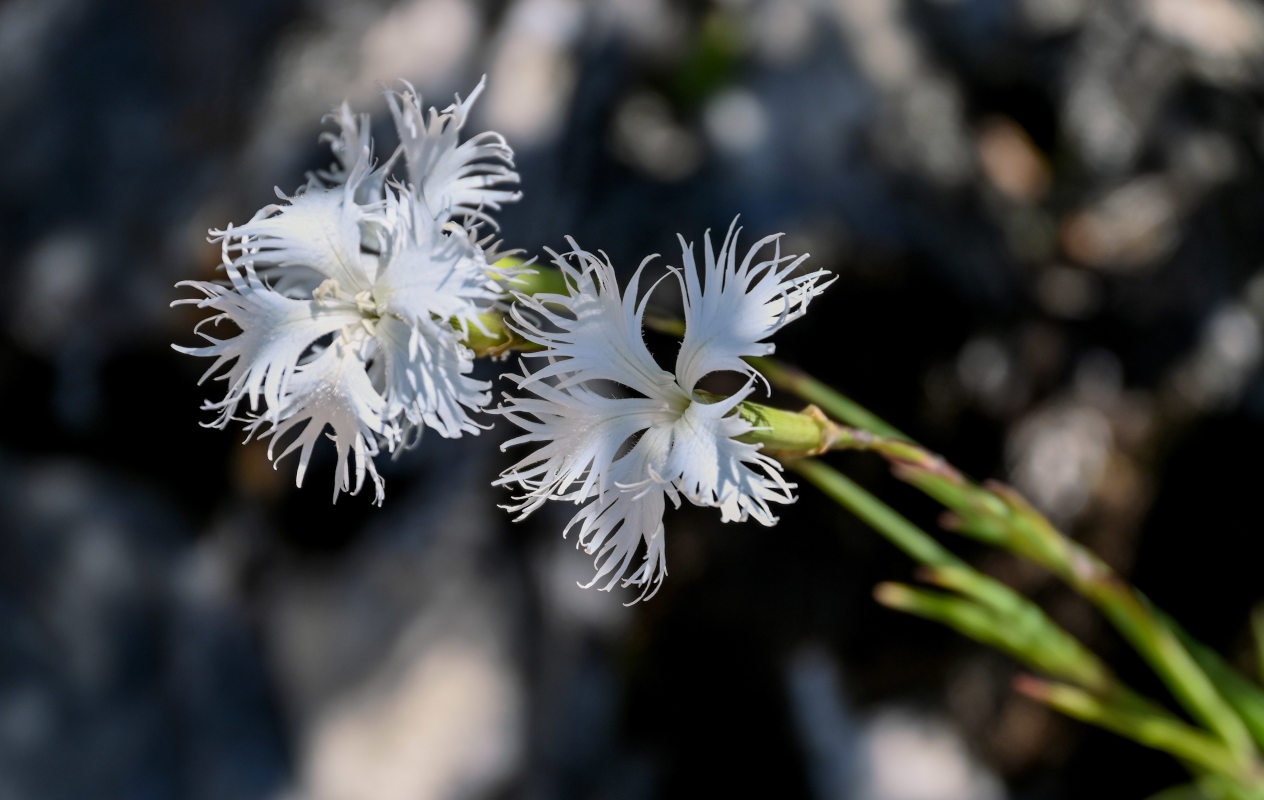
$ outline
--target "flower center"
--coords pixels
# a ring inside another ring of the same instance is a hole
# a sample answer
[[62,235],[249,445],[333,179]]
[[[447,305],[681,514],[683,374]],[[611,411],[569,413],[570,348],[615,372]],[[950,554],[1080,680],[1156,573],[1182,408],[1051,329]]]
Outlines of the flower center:
[[327,278],[313,292],[313,299],[322,306],[331,307],[353,307],[361,316],[361,324],[370,335],[376,335],[376,324],[386,311],[375,299],[371,290],[364,290],[353,294],[343,289],[335,278]]
[[667,404],[669,410],[677,420],[683,417],[695,400],[680,387],[677,383],[673,381],[665,392]]

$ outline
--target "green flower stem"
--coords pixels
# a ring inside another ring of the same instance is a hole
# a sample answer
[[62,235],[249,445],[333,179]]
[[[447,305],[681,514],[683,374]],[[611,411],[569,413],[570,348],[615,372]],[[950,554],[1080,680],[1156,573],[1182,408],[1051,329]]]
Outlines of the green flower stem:
[[[507,326],[501,313],[485,312],[477,315],[482,328],[475,325],[469,325],[463,342],[478,356],[498,357],[511,351],[528,352],[543,350],[542,346],[522,338]],[[453,325],[458,326],[454,320]]]
[[[956,471],[939,458],[908,441],[877,436],[867,431],[839,425],[813,404],[799,413],[748,401],[739,404],[739,414],[755,429],[739,437],[740,441],[762,445],[765,450],[783,459],[820,455],[831,450],[874,450],[890,458],[917,465],[925,469],[955,475]],[[724,398],[707,392],[696,392],[697,396],[707,402],[715,402]]]
[[1194,783],[1175,786],[1150,796],[1147,800],[1261,800],[1260,789],[1249,789],[1215,774],[1202,774]]
[[[926,492],[956,513],[954,528],[984,541],[1012,551],[1050,570],[1096,605],[1141,654],[1187,710],[1221,738],[1240,759],[1250,760],[1255,752],[1253,735],[1165,620],[1140,593],[1125,582],[1096,555],[1061,534],[1013,490],[995,483],[986,488],[973,484],[936,457],[904,439],[885,439],[869,436],[857,440],[858,448],[880,453],[895,464],[897,476]],[[845,449],[850,443],[846,436],[836,440],[835,449]]]
[[995,580],[976,571],[911,522],[837,471],[815,459],[801,459],[789,462],[788,467],[802,475],[832,499],[847,508],[900,549],[926,567],[922,574],[930,581],[966,596],[962,598],[886,583],[876,591],[879,602],[948,624],[969,636],[1001,650],[1050,675],[1111,696],[1135,707],[1154,708],[1153,704],[1126,688],[1096,656],[1052,621],[1034,603]]
[[[513,292],[528,295],[551,294],[569,295],[569,287],[561,270],[555,267],[539,264],[532,264],[506,283],[507,288]],[[495,267],[503,268],[521,266],[523,262],[519,259],[509,258],[496,261]]]
[[1149,746],[1169,753],[1187,762],[1212,772],[1231,777],[1246,786],[1253,778],[1235,755],[1220,742],[1199,730],[1168,716],[1149,713],[1105,700],[1077,687],[1044,681],[1028,676],[1021,676],[1014,684],[1018,691],[1069,716],[1100,726]]
[[1153,708],[1154,704],[1126,688],[1100,659],[1050,618],[1034,602],[1002,583],[972,569],[945,566],[925,569],[921,577],[933,584],[956,592],[970,598],[996,616],[1000,624],[996,629],[1003,641],[1001,649],[1054,677],[1070,681],[1082,687],[1103,695],[1110,695],[1142,707]]
[[[838,437],[847,431],[812,406],[798,413],[747,401],[740,404],[738,410],[741,417],[753,426],[753,430],[739,437],[738,441],[760,445],[764,451],[783,459],[816,455],[829,451]],[[700,391],[694,393],[705,402],[715,402],[724,398],[717,395]]]
[[[522,338],[507,326],[504,315],[492,312],[484,312],[478,316],[479,325],[466,325],[464,343],[478,356],[498,357],[511,351],[530,352],[543,350],[541,345]],[[531,265],[512,278],[503,281],[509,291],[527,295],[550,294],[566,294],[568,290],[563,273],[555,267]],[[524,263],[519,258],[504,258],[494,264],[492,269],[504,269],[518,267]],[[458,321],[451,320],[453,327],[462,328]]]
[[952,628],[974,640],[1012,655],[1023,661],[1032,661],[1030,650],[1022,648],[1003,635],[1003,618],[991,610],[973,601],[954,595],[915,587],[900,583],[883,582],[874,589],[874,596],[877,601],[888,608],[928,619]]
[[1258,783],[1249,787],[1243,786],[1217,774],[1206,774],[1199,777],[1195,784],[1202,793],[1202,798],[1209,800],[1262,800],[1264,796],[1264,791]]
[[[1244,779],[1257,764],[1255,742],[1264,746],[1264,693],[1234,674],[1214,653],[1193,642],[1182,642],[1181,630],[1095,555],[1064,536],[1011,489],[998,485],[978,486],[867,409],[801,371],[765,357],[747,360],[773,384],[813,404],[801,413],[745,402],[738,411],[754,428],[740,439],[762,446],[917,561],[928,566],[927,579],[960,595],[933,592],[895,584],[882,584],[876,595],[887,605],[939,621],[1075,686],[1029,681],[1026,692],[1065,713],[1115,731],[1217,773]],[[1100,660],[1025,598],[973,569],[912,523],[841,474],[811,457],[837,448],[877,452],[893,463],[897,476],[944,504],[955,514],[953,527],[985,542],[1009,550],[1049,569],[1096,605],[1144,657],[1184,707],[1219,738],[1214,739],[1189,726],[1123,686]],[[469,345],[481,354],[497,355],[516,349],[535,349],[495,318],[484,319],[484,331],[470,332]],[[566,293],[564,275],[547,266],[517,279],[512,290],[526,294]],[[683,335],[682,322],[647,316],[646,325],[664,334]],[[703,403],[720,399],[699,393]]]
[[[1153,709],[1155,705],[1122,686],[1098,658],[1046,616],[1038,607],[1020,596],[1011,609],[1001,609],[954,595],[888,582],[875,588],[875,598],[887,607],[939,622],[985,645],[998,650],[1048,675],[1075,683],[1098,694],[1116,696],[1131,707]],[[975,572],[972,580],[985,584],[990,583],[989,592],[1003,586]]]
[[1195,639],[1172,619],[1162,616],[1164,620],[1181,640],[1200,667],[1207,675],[1242,719],[1255,741],[1257,747],[1264,748],[1264,691],[1230,666],[1218,653]]
[[765,357],[753,357],[746,360],[765,376],[772,385],[796,395],[809,403],[816,405],[833,418],[848,425],[877,435],[894,439],[909,439],[903,433],[857,403],[823,383],[797,369],[774,359]]
[[1120,577],[1096,555],[1061,534],[1012,490],[1005,490],[1000,496],[1008,503],[1007,516],[999,522],[1009,521],[1016,551],[1048,569],[1096,605],[1151,666],[1189,713],[1218,735],[1239,758],[1248,761],[1255,755],[1254,740],[1244,723],[1200,666],[1163,615],[1153,608],[1148,599]]
[[833,500],[849,510],[896,546],[918,562],[930,566],[953,566],[969,568],[966,563],[904,517],[845,476],[818,460],[805,458],[787,462],[787,466],[805,478]]
[[[889,438],[907,438],[900,431],[860,405],[823,383],[797,369],[774,359],[765,357],[750,357],[745,360],[768,379],[770,384],[801,398],[806,402],[819,407],[832,418],[856,428]],[[648,328],[662,334],[679,337],[684,335],[685,324],[677,319],[646,315],[644,322]]]
[[[743,439],[764,445],[842,506],[848,508],[916,560],[935,567],[965,564],[911,523],[839,473],[811,459],[787,460],[839,448],[877,452],[893,463],[897,475],[953,510],[956,529],[1044,566],[1095,604],[1148,662],[1186,710],[1223,740],[1239,771],[1256,762],[1256,743],[1264,748],[1264,693],[1231,670],[1212,650],[1182,639],[1183,631],[1090,551],[1065,537],[1014,491],[998,484],[974,485],[937,455],[925,450],[870,412],[806,374],[769,359],[749,359],[771,382],[815,405],[798,414],[745,402],[740,413],[757,428]],[[906,610],[934,618],[1058,677],[1112,698],[1113,703],[1135,710],[1149,705],[1129,690],[1123,689],[1100,661],[1033,607],[998,617],[987,615],[989,599],[995,612],[1000,595],[984,596],[977,591],[986,584],[964,586],[960,573],[939,572],[940,581],[976,601],[889,585],[879,596],[884,602],[914,604]],[[657,321],[657,330],[679,334],[679,323]],[[1011,622],[1029,625],[1028,633],[1013,634]],[[1011,636],[998,635],[1000,621],[1011,627]],[[822,412],[856,427],[835,426]],[[1054,641],[1043,649],[1036,640],[1052,635]]]
[[[1264,702],[1264,694],[1248,683],[1227,678],[1233,671],[1214,654],[1204,649],[1197,660],[1182,642],[1174,626],[1094,554],[1059,533],[1017,493],[996,483],[984,489],[970,482],[940,458],[913,443],[901,434],[886,436],[880,431],[895,430],[872,414],[804,374],[765,358],[753,362],[770,380],[829,411],[865,431],[832,430],[830,449],[860,449],[879,453],[894,463],[897,475],[941,502],[956,514],[956,528],[990,544],[1008,549],[1049,569],[1098,606],[1120,632],[1124,634],[1191,714],[1224,740],[1239,759],[1253,759],[1255,742],[1264,742]],[[1223,679],[1215,683],[1205,670],[1216,672]],[[801,461],[790,465],[802,473]]]

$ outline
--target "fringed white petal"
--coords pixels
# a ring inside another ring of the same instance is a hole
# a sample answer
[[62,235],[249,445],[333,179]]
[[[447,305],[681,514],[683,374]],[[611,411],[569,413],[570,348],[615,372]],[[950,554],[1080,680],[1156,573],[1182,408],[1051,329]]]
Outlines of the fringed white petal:
[[[352,114],[349,105],[344,101],[338,108],[326,115],[325,121],[334,121],[338,127],[338,133],[328,131],[320,135],[320,141],[328,143],[335,158],[335,163],[325,170],[317,171],[316,177],[327,185],[341,185],[350,183],[354,185],[354,202],[363,205],[371,205],[381,200],[386,180],[394,161],[394,156],[384,165],[373,167],[373,147],[369,114]],[[364,177],[353,180],[354,175]]]
[[431,106],[428,117],[423,114],[421,99],[411,85],[406,84],[403,91],[387,94],[387,99],[395,120],[411,183],[433,216],[463,215],[496,226],[488,211],[499,210],[502,203],[516,201],[522,195],[512,188],[519,182],[519,175],[513,169],[513,152],[499,133],[482,132],[461,143],[459,138],[471,107],[485,87],[484,77],[464,101],[457,95],[456,102],[440,112]]
[[491,398],[490,383],[472,378],[473,354],[461,344],[458,333],[448,325],[427,319],[408,323],[393,317],[384,317],[375,324],[376,358],[381,360],[382,385],[389,419],[402,415],[419,436],[421,427],[432,428],[445,438],[455,438],[467,433],[476,435],[481,429],[469,414],[485,409]]
[[503,294],[481,250],[463,229],[446,230],[417,203],[405,195],[393,195],[390,204],[393,218],[397,220],[390,245],[390,251],[373,287],[373,295],[380,309],[409,321],[428,321],[435,317],[462,326],[481,325],[478,315],[499,305]]
[[360,224],[367,214],[353,199],[353,189],[349,186],[325,189],[309,187],[287,200],[286,204],[266,205],[245,225],[211,233],[217,237],[228,237],[227,250],[238,252],[237,263],[251,262],[256,268],[293,266],[309,268],[335,281],[344,289],[353,293],[369,289],[372,279],[361,256],[361,237]]
[[810,301],[832,282],[825,269],[794,277],[793,273],[808,256],[781,255],[779,234],[763,238],[749,249],[739,266],[736,257],[740,231],[735,218],[717,254],[713,250],[709,231],[704,236],[704,263],[700,271],[693,254],[693,246],[680,237],[683,261],[680,276],[684,298],[685,333],[676,363],[676,373],[684,390],[692,391],[703,376],[716,371],[735,371],[750,375],[755,373],[741,358],[771,354],[775,347],[763,341],[788,323],[803,315]]
[[[206,402],[205,409],[220,411],[212,426],[223,427],[232,419],[240,400],[247,398],[251,411],[259,411],[259,399],[263,398],[265,411],[276,412],[301,359],[319,339],[359,320],[355,309],[322,306],[313,301],[289,298],[265,285],[248,264],[243,270],[225,263],[229,284],[185,280],[179,284],[200,291],[205,298],[176,301],[216,310],[216,314],[201,321],[194,330],[210,344],[199,347],[174,346],[179,352],[216,359],[202,376],[202,381],[215,374],[228,385],[225,397],[217,402]],[[226,320],[238,329],[238,334],[225,339],[214,338],[203,330],[208,323],[215,326]]]
[[[772,352],[763,340],[803,313],[810,300],[824,288],[825,270],[792,278],[803,257],[782,257],[777,245],[769,258],[756,258],[777,236],[759,241],[738,265],[736,261],[736,221],[716,254],[707,236],[701,275],[689,245],[683,243],[684,268],[677,274],[685,299],[686,332],[674,375],[659,368],[642,340],[644,301],[637,288],[649,259],[642,263],[622,296],[609,261],[581,249],[571,240],[572,252],[553,258],[566,277],[567,293],[518,297],[511,328],[542,347],[545,364],[529,376],[515,377],[521,395],[509,397],[503,413],[525,432],[503,445],[536,444],[536,449],[503,473],[497,484],[518,484],[525,492],[510,509],[523,517],[550,498],[583,504],[565,530],[577,530],[578,544],[596,556],[596,573],[587,586],[641,586],[640,600],[655,593],[666,571],[662,516],[668,499],[678,506],[681,495],[698,505],[720,508],[722,521],[777,522],[770,504],[794,502],[793,485],[784,481],[780,464],[755,446],[737,440],[752,429],[736,408],[753,390],[755,373],[741,358]],[[747,385],[732,397],[706,404],[693,392],[703,376],[722,369],[750,375]],[[593,387],[615,381],[641,397],[612,399],[599,395]]]
[[666,574],[664,531],[662,519],[668,498],[677,506],[679,501],[674,488],[659,477],[666,465],[671,447],[671,430],[669,426],[657,426],[644,432],[629,452],[615,461],[609,469],[610,485],[582,508],[567,525],[564,535],[577,528],[577,545],[595,556],[596,572],[585,588],[603,581],[602,590],[611,590],[616,585],[641,587],[641,593],[633,602],[652,597]]
[[733,411],[752,389],[751,383],[744,390],[713,405],[694,401],[673,427],[672,448],[665,475],[687,499],[698,505],[719,508],[723,522],[745,521],[749,516],[767,527],[778,521],[769,507],[769,502],[794,503],[793,487],[782,478],[781,466],[776,460],[761,452],[758,445],[739,442],[736,438],[752,430],[751,425]]
[[[294,373],[277,411],[255,420],[246,427],[250,434],[269,439],[268,456],[276,464],[296,450],[300,453],[295,485],[301,486],[316,441],[328,427],[336,450],[334,501],[340,491],[357,494],[363,486],[367,475],[374,487],[376,505],[384,499],[384,484],[372,461],[379,451],[377,436],[393,439],[393,433],[384,418],[387,403],[373,387],[358,347],[340,339]],[[276,456],[274,452],[278,442],[284,442],[284,449]]]
[[[326,118],[336,127],[320,136],[331,148],[334,164],[309,176],[297,193],[260,210],[246,225],[210,232],[223,246],[226,282],[183,282],[203,296],[181,301],[217,312],[197,327],[207,344],[177,350],[215,359],[203,378],[214,376],[228,384],[225,398],[205,406],[220,413],[213,424],[223,426],[236,417],[243,397],[249,401],[248,433],[271,439],[269,456],[284,439],[280,457],[298,450],[300,485],[316,441],[328,430],[338,452],[336,491],[358,491],[369,477],[380,504],[383,486],[371,460],[383,448],[391,451],[414,442],[427,426],[450,438],[481,430],[471,414],[487,407],[491,384],[472,378],[473,353],[461,342],[472,326],[486,333],[484,314],[503,309],[505,291],[499,283],[513,278],[514,269],[494,269],[474,223],[492,222],[489,212],[518,197],[511,150],[497,133],[484,133],[459,141],[472,104],[483,89],[481,82],[468,99],[425,117],[413,88],[387,97],[402,143],[383,164],[375,164],[369,116],[354,114],[345,102]],[[230,321],[239,331],[223,340],[205,334],[202,325]],[[402,156],[410,185],[389,182]]]
[[[633,437],[652,427],[670,425],[674,416],[661,400],[647,398],[608,398],[581,386],[559,389],[550,384],[535,382],[527,388],[534,396],[510,396],[508,405],[498,411],[523,429],[524,433],[503,443],[502,450],[518,445],[535,444],[537,448],[503,472],[496,485],[518,484],[527,492],[509,509],[518,513],[520,520],[548,499],[561,499],[579,502],[606,491],[611,485],[611,470],[616,459]],[[522,384],[522,376],[509,376],[517,383]]]
[[[519,302],[530,314],[513,309],[513,327],[520,335],[547,348],[543,353],[527,355],[548,356],[549,362],[534,372],[525,384],[557,377],[562,388],[582,381],[607,380],[619,383],[643,395],[681,403],[687,399],[679,390],[672,375],[659,367],[644,344],[642,329],[645,301],[637,298],[640,278],[650,259],[644,261],[633,276],[625,293],[621,296],[613,266],[603,258],[578,248],[572,239],[573,251],[565,256],[554,256],[555,264],[565,273],[569,295],[544,294],[533,297],[519,297]],[[578,268],[567,261],[568,256],[578,263]]]

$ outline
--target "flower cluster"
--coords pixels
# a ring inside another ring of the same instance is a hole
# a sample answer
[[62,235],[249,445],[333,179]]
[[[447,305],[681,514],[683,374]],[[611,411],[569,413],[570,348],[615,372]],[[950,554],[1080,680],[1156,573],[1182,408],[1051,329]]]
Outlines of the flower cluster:
[[[472,325],[484,330],[479,315],[503,311],[505,273],[491,266],[497,259],[476,231],[502,203],[518,199],[512,151],[498,133],[484,132],[462,142],[459,137],[472,105],[484,87],[481,81],[468,98],[426,114],[411,85],[387,97],[401,144],[383,164],[375,163],[367,115],[354,116],[345,103],[333,115],[339,131],[325,134],[336,160],[328,169],[316,173],[295,193],[261,209],[247,224],[210,233],[222,243],[224,282],[184,281],[203,296],[179,301],[215,311],[196,328],[208,344],[176,350],[215,359],[202,378],[215,377],[227,385],[224,398],[203,405],[218,415],[210,425],[223,428],[234,420],[244,422],[248,435],[269,439],[268,455],[275,462],[298,450],[297,482],[300,486],[317,439],[328,428],[337,452],[334,498],[342,491],[358,492],[369,477],[380,505],[384,487],[372,457],[415,442],[425,427],[451,438],[480,430],[470,415],[488,406],[491,386],[470,377],[474,355],[461,342]],[[215,339],[204,328],[226,322],[238,329],[230,337]],[[394,176],[402,160],[404,176]]]
[[[338,130],[325,134],[335,162],[281,202],[261,208],[247,224],[210,232],[222,244],[224,280],[180,282],[201,295],[178,301],[214,311],[194,329],[207,342],[177,351],[214,359],[202,377],[224,382],[225,395],[204,404],[220,429],[240,420],[250,437],[265,438],[274,463],[297,451],[300,486],[318,440],[326,432],[337,450],[334,495],[372,483],[380,505],[385,489],[372,459],[415,443],[426,427],[450,438],[480,431],[471,415],[488,408],[492,386],[471,377],[474,354],[464,343],[474,329],[488,336],[491,319],[503,334],[502,320],[543,359],[538,369],[508,376],[518,389],[498,411],[524,431],[503,446],[535,445],[496,482],[522,490],[510,508],[521,519],[551,499],[581,506],[565,530],[577,529],[577,544],[595,556],[596,573],[589,585],[640,587],[642,599],[654,593],[666,573],[663,522],[667,503],[718,507],[723,521],[776,522],[771,505],[795,500],[777,460],[741,438],[754,429],[737,411],[761,378],[745,359],[773,352],[768,337],[804,313],[810,301],[830,284],[825,270],[797,274],[806,256],[781,255],[779,235],[762,238],[739,259],[736,219],[716,252],[707,233],[701,264],[682,237],[682,261],[654,283],[673,276],[683,298],[684,334],[672,372],[662,369],[645,346],[642,330],[648,296],[639,285],[653,257],[644,260],[622,293],[609,260],[578,248],[553,257],[557,278],[564,290],[506,295],[526,275],[493,266],[498,259],[477,231],[503,203],[518,199],[511,150],[498,133],[459,138],[482,82],[468,98],[426,114],[411,86],[387,96],[400,144],[385,162],[375,162],[367,115],[354,116],[345,104],[333,114]],[[745,385],[723,400],[702,390],[701,382],[713,373],[736,373]],[[221,340],[206,330],[222,322],[236,330]]]
[[[520,392],[501,411],[525,432],[503,445],[531,444],[537,447],[502,474],[498,484],[515,484],[524,491],[509,508],[524,517],[551,499],[582,505],[565,530],[577,529],[577,544],[595,556],[596,572],[589,586],[601,581],[606,591],[618,584],[641,587],[641,598],[653,595],[666,572],[663,519],[667,500],[678,508],[682,497],[700,506],[719,507],[723,521],[755,520],[767,526],[777,521],[769,504],[792,502],[792,486],[782,478],[780,463],[739,438],[753,429],[735,410],[754,390],[758,374],[743,358],[770,354],[774,347],[763,340],[804,313],[809,302],[829,284],[824,270],[794,275],[806,256],[782,256],[778,234],[758,241],[738,263],[736,220],[716,253],[704,236],[704,262],[699,268],[691,245],[682,239],[682,268],[670,270],[682,290],[685,330],[673,372],[662,369],[647,350],[642,333],[647,295],[638,297],[641,278],[653,257],[644,260],[621,295],[610,261],[579,248],[553,259],[567,279],[568,293],[521,296],[511,312],[519,335],[542,346],[543,367],[513,378]],[[745,377],[745,387],[719,402],[697,392],[702,379],[714,372],[733,372]],[[623,390],[610,397],[612,383]]]

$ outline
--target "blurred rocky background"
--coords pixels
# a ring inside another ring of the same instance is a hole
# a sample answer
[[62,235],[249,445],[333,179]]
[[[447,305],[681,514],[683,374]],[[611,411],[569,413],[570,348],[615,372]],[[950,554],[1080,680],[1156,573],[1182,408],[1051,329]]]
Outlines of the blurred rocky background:
[[[1014,665],[934,626],[883,610],[869,596],[878,580],[912,577],[907,560],[807,489],[775,529],[718,524],[717,515],[687,508],[668,517],[670,578],[651,602],[576,588],[592,561],[559,537],[565,509],[514,526],[496,506],[502,429],[452,443],[435,437],[385,468],[386,506],[349,496],[331,507],[329,453],[295,490],[292,463],[273,472],[260,447],[200,426],[199,364],[168,349],[192,341],[193,310],[168,308],[178,279],[211,277],[219,255],[205,230],[239,221],[328,161],[319,119],[342,98],[372,115],[390,146],[381,88],[402,76],[438,106],[489,76],[472,128],[501,130],[517,150],[526,198],[500,217],[506,242],[535,254],[571,234],[625,268],[740,215],[750,236],[776,232],[842,277],[805,319],[778,338],[779,352],[850,393],[977,476],[1009,480],[1207,641],[1249,667],[1246,614],[1263,593],[1258,444],[1264,445],[1264,224],[1264,13],[1246,0],[485,0],[133,0],[9,0],[0,6],[0,529],[0,798],[282,799],[766,797],[931,800],[1144,797],[1181,777],[1170,760],[1049,714],[1009,691]],[[1144,671],[1092,613],[1045,576],[965,545],[959,549],[1031,595],[1148,689]],[[889,480],[876,460],[854,456],[839,465],[932,527],[935,508]]]

